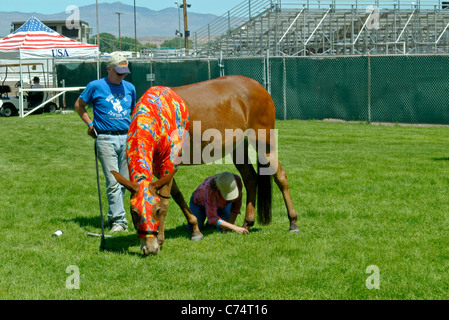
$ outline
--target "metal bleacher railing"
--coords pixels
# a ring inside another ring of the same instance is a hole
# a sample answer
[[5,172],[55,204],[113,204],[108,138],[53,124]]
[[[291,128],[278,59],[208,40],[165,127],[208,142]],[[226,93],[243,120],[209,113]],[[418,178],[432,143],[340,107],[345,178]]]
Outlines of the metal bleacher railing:
[[373,0],[360,0],[356,1],[342,0],[301,1],[247,0],[193,33],[194,43],[193,55],[201,57],[226,56],[251,56],[268,54],[273,56],[343,55],[366,54],[418,54],[445,53],[449,52],[448,28],[449,24],[449,1],[433,0]]

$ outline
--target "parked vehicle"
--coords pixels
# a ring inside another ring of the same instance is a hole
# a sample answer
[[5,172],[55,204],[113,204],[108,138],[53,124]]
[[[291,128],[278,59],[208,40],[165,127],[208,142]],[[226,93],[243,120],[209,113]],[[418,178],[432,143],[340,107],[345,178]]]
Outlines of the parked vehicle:
[[[20,98],[18,92],[10,97],[11,90],[10,86],[6,85],[0,85],[0,114],[5,117],[15,116],[19,114],[19,102]],[[34,92],[25,96],[24,103],[24,112],[30,111],[40,104],[45,101],[50,97],[48,92]],[[41,108],[40,112],[54,112],[58,109],[57,105],[53,102],[49,102],[42,108]],[[16,86],[18,88],[20,85],[20,81]]]
[[[19,90],[21,83],[19,80],[15,85],[16,91],[13,95],[9,85],[4,85],[8,76],[8,67],[17,67],[17,64],[10,64],[8,65],[0,65],[1,68],[5,68],[5,75],[2,83],[0,86],[0,115],[7,117],[13,116],[19,114],[19,103],[20,99],[19,94]],[[43,91],[33,91],[24,94],[24,112],[30,111],[39,105],[44,101],[46,101],[52,96],[49,92]],[[55,112],[58,108],[55,102],[48,102],[43,107],[36,111],[36,113],[49,112]],[[42,67],[43,63],[27,63],[23,65],[29,68],[31,66],[35,71],[39,65]],[[28,72],[31,78],[31,73],[28,69]]]

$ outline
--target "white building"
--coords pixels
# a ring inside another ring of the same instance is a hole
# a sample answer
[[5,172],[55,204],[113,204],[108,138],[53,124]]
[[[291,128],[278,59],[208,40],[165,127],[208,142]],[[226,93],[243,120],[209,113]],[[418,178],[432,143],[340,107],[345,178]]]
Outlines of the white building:
[[[81,42],[88,43],[89,39],[89,36],[92,32],[92,28],[90,28],[88,23],[84,21],[80,20],[78,29],[77,27],[69,29],[66,24],[66,20],[50,20],[48,21],[40,21],[44,24],[51,29],[64,36],[77,41]],[[21,27],[26,21],[13,21],[11,24],[14,30],[14,31]]]

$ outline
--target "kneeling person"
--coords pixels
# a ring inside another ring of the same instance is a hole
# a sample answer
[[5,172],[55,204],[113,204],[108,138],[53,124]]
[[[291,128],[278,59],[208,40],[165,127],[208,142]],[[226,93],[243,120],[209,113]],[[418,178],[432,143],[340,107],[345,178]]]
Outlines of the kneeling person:
[[215,226],[219,229],[231,230],[241,234],[247,234],[250,232],[245,228],[236,226],[234,223],[240,211],[242,203],[242,182],[239,176],[228,172],[225,172],[206,178],[203,182],[194,192],[191,197],[189,206],[193,214],[197,217],[200,230],[204,229],[205,220],[207,217],[207,223]]

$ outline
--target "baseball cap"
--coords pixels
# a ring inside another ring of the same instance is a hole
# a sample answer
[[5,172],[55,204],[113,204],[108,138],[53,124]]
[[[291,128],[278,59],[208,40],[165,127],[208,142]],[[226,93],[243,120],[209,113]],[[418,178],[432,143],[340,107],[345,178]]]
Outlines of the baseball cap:
[[233,174],[228,172],[223,172],[218,175],[215,179],[216,184],[221,194],[226,201],[228,201],[236,199],[239,195],[239,191],[237,185],[237,183]]
[[131,73],[128,67],[128,62],[127,58],[123,55],[119,53],[110,56],[108,65],[113,68],[116,72],[120,74]]

